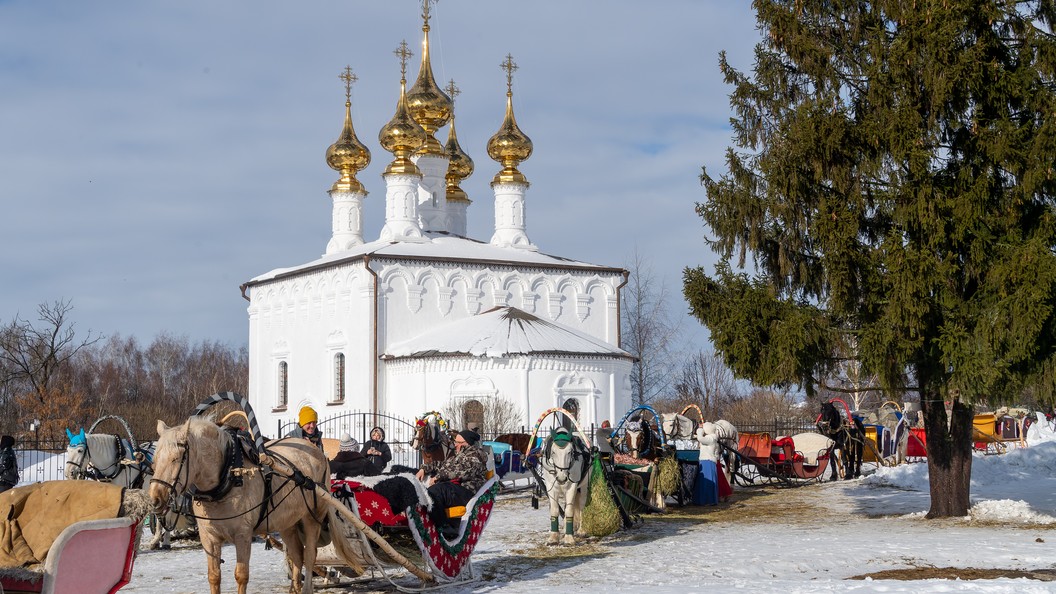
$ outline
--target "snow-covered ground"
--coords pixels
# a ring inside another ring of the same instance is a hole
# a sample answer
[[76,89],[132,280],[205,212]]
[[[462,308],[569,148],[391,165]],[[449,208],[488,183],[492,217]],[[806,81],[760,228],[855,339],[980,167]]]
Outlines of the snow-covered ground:
[[[452,588],[448,592],[628,592],[653,594],[744,591],[788,593],[843,592],[984,592],[998,594],[1056,592],[1056,560],[1056,436],[1041,422],[1029,434],[1030,447],[1002,455],[978,456],[973,460],[971,514],[968,518],[934,521],[922,518],[929,506],[927,464],[911,464],[881,469],[860,480],[808,485],[793,489],[739,489],[728,504],[703,508],[673,508],[668,516],[646,516],[638,527],[571,548],[543,546],[549,523],[546,509],[532,509],[526,495],[501,497],[475,556],[480,581]],[[137,560],[132,582],[121,591],[135,594],[208,592],[204,555],[200,548],[185,547],[167,551],[143,551]],[[282,553],[254,544],[249,591],[256,593],[288,592]],[[958,579],[932,577],[958,575],[951,569],[1000,570],[1002,576],[1019,569],[1034,578]],[[234,548],[226,547],[222,592],[234,592]],[[868,574],[901,569],[910,579],[882,579]],[[380,580],[350,588],[356,592],[384,589]]]

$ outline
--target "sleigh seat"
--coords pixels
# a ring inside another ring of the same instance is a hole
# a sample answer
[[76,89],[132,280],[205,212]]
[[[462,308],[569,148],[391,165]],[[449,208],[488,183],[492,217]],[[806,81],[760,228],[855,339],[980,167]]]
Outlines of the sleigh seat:
[[18,568],[0,570],[0,592],[7,594],[114,594],[130,581],[141,534],[141,521],[128,517],[110,519],[88,520],[77,522],[65,528],[54,541],[39,572]]

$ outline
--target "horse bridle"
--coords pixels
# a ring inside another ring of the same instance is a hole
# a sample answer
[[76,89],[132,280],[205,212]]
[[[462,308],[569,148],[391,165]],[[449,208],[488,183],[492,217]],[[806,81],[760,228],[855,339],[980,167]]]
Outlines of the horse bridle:
[[185,474],[184,484],[189,483],[189,469],[184,472],[189,457],[188,453],[189,447],[188,442],[176,442],[175,447],[180,448],[182,452],[177,470],[171,483],[156,476],[156,473],[150,480],[150,484],[159,484],[169,489],[169,511],[174,511],[181,514],[185,513],[184,508],[186,508],[186,513],[190,513],[190,499],[186,494],[186,489],[180,490],[177,488],[180,483],[180,477],[181,473]]
[[[569,442],[568,448],[572,448],[572,450],[568,466],[563,467],[558,465],[553,459],[551,452],[555,443],[551,442],[547,449],[545,458],[550,461],[550,464],[555,471],[561,471],[565,472],[569,482],[577,484],[581,482],[585,476],[587,465],[583,465],[583,472],[576,480],[572,480],[570,473],[571,469],[580,461],[580,459],[585,457],[587,453],[576,446],[573,442]],[[556,472],[554,473],[556,478]]]
[[[120,439],[115,439],[115,443],[117,450],[114,463],[102,469],[90,462],[92,456],[87,437],[84,441],[85,454],[82,456],[80,464],[67,460],[65,464],[68,466],[73,465],[78,470],[77,474],[71,473],[75,478],[79,475],[81,477],[102,482],[112,482],[122,470],[121,461],[123,457],[123,446]],[[106,474],[103,470],[113,468],[112,472]]]

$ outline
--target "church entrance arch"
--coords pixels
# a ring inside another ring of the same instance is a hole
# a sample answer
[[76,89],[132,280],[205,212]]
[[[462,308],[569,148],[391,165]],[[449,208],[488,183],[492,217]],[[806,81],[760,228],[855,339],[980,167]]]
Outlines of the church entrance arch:
[[596,406],[595,401],[600,394],[591,378],[580,376],[576,372],[562,377],[557,382],[555,388],[555,404],[570,412],[585,431],[589,425],[595,424]]

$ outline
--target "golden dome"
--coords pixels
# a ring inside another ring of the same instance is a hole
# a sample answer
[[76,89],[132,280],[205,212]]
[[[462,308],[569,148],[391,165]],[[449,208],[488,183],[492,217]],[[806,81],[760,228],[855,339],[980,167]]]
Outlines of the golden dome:
[[512,60],[512,56],[508,54],[502,66],[507,72],[507,101],[505,117],[500,129],[488,140],[487,149],[490,157],[501,164],[504,168],[492,179],[492,184],[499,183],[527,183],[526,179],[517,168],[518,164],[528,159],[532,152],[533,146],[530,138],[521,131],[517,125],[512,106],[512,72],[518,68]]
[[440,156],[444,154],[443,148],[434,136],[435,131],[446,124],[450,120],[453,104],[452,100],[437,84],[432,73],[429,46],[428,2],[424,13],[422,57],[418,78],[407,94],[407,108],[414,120],[425,130],[427,137],[424,145],[418,150],[417,154]]
[[350,67],[346,66],[345,72],[339,77],[346,82],[346,111],[343,129],[337,141],[328,147],[326,154],[327,165],[341,174],[340,179],[333,184],[331,191],[361,192],[365,194],[365,190],[361,183],[356,179],[356,173],[362,170],[370,163],[371,157],[369,149],[357,138],[352,124],[350,95],[351,85],[356,79]]
[[446,198],[448,202],[457,202],[472,203],[460,186],[460,182],[471,175],[474,170],[474,163],[467,153],[463,151],[458,142],[455,126],[455,116],[453,111],[454,99],[461,93],[452,79],[445,90],[452,99],[452,109],[449,132],[444,152],[449,160],[448,170],[445,178],[446,182]]
[[412,54],[407,49],[405,40],[395,53],[401,57],[401,85],[400,96],[394,117],[379,131],[379,142],[384,149],[394,155],[394,159],[387,167],[382,175],[399,174],[421,175],[420,169],[408,158],[424,144],[427,135],[421,126],[409,115],[406,102],[406,80],[405,76],[406,60]]

